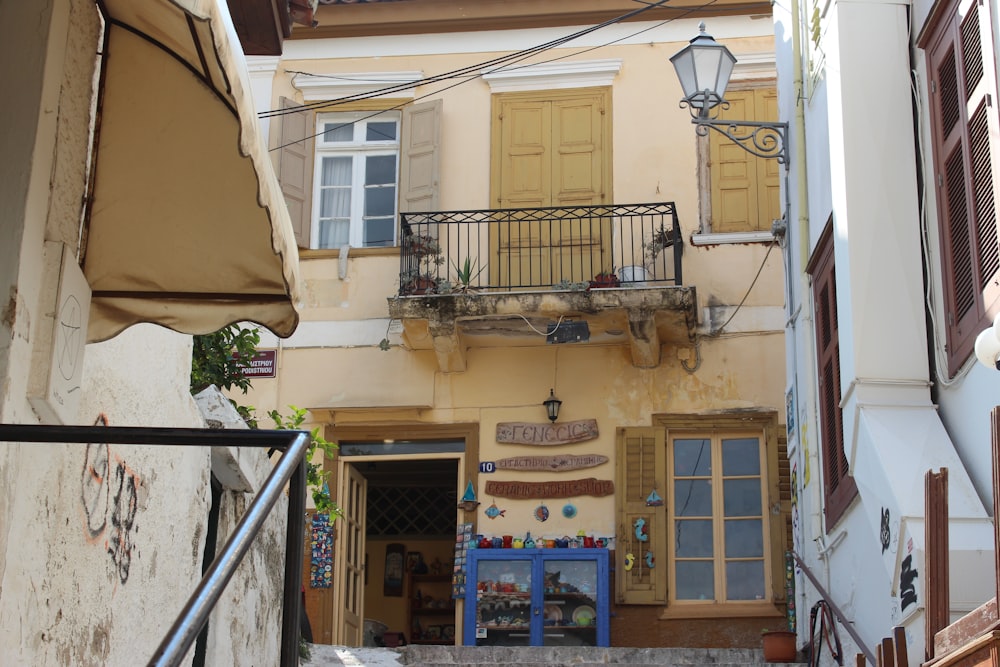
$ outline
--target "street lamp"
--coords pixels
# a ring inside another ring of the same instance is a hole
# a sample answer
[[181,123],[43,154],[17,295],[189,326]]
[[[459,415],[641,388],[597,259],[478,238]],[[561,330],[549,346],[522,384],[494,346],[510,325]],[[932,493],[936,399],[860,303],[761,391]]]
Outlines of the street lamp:
[[993,325],[982,331],[976,338],[974,348],[976,358],[985,367],[996,370],[1000,370],[1000,313],[994,320]]
[[707,136],[709,128],[719,132],[753,155],[766,158],[776,158],[778,162],[787,165],[788,161],[786,142],[787,122],[759,122],[718,120],[719,106],[723,109],[730,107],[724,94],[734,67],[737,61],[730,51],[705,32],[705,23],[699,25],[699,35],[692,39],[686,47],[670,58],[681,84],[684,94],[679,106],[689,108],[698,135]]

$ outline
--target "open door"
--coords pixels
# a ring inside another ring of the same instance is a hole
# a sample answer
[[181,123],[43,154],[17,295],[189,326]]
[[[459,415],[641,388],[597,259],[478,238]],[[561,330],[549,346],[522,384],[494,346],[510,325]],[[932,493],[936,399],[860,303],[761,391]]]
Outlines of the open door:
[[367,480],[353,465],[345,463],[339,476],[340,487],[337,500],[343,511],[337,538],[344,541],[344,547],[337,550],[337,564],[335,581],[343,582],[336,599],[337,618],[335,622],[335,644],[357,647],[363,644],[365,539],[367,492]]

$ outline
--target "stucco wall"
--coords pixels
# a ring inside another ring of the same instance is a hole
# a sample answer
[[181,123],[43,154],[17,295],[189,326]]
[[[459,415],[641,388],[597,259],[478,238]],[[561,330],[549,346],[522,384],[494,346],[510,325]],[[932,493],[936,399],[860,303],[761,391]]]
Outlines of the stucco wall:
[[[67,444],[1,444],[0,449],[0,663],[6,666],[132,665],[148,661],[201,577],[209,502],[210,455],[205,448]],[[51,355],[38,331],[52,321],[42,304],[55,301],[54,293],[43,293],[43,241],[60,241],[76,254],[87,181],[86,162],[90,140],[92,88],[101,27],[93,0],[59,0],[52,3],[3,3],[0,7],[0,84],[18,93],[0,137],[0,233],[0,423],[36,424],[40,419],[25,396],[40,372],[36,362]],[[102,415],[111,426],[203,427],[203,422],[188,391],[192,339],[153,325],[138,325],[109,341],[85,347],[79,410],[66,421],[90,426]],[[268,523],[262,549],[233,581],[239,586],[217,620],[240,646],[218,648],[219,661],[209,654],[208,664],[275,664],[280,594],[275,595],[274,554],[284,554],[284,515],[279,503],[277,518]],[[222,506],[224,536],[247,503],[243,494],[228,493]],[[268,462],[259,454],[259,470],[267,471]]]

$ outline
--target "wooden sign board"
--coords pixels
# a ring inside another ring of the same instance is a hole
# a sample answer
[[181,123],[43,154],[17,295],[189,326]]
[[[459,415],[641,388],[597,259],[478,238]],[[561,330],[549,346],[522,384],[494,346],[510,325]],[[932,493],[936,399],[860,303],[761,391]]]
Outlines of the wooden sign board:
[[494,481],[487,481],[485,487],[485,495],[514,499],[567,498],[585,495],[599,497],[614,494],[614,483],[610,480],[600,480],[593,478],[576,480],[543,482]]
[[539,424],[516,422],[497,423],[496,438],[498,444],[556,445],[576,443],[594,439],[598,437],[598,428],[596,419],[590,419],[554,424]]
[[601,465],[609,460],[607,456],[592,454],[586,455],[523,456],[506,458],[496,461],[495,465],[496,469],[527,471],[549,471],[553,472],[574,470]]

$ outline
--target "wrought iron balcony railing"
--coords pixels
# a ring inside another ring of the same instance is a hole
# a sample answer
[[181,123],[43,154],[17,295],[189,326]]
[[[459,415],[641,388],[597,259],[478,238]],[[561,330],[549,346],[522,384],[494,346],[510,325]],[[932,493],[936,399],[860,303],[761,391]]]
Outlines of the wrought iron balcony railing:
[[683,244],[674,203],[651,203],[645,204],[531,208],[402,213],[400,296],[475,291],[506,291],[540,289],[584,289],[595,286],[682,286],[681,260]]

